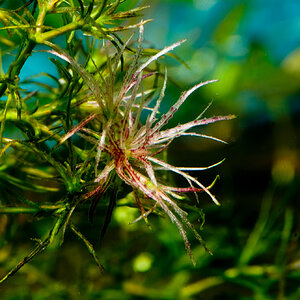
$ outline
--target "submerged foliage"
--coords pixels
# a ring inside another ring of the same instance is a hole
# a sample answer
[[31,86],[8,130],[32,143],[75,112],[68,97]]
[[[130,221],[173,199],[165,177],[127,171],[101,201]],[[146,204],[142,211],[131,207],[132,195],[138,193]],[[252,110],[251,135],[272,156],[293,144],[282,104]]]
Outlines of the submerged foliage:
[[[26,263],[58,238],[62,242],[67,228],[71,229],[86,245],[101,270],[103,269],[91,244],[74,225],[71,217],[76,209],[89,207],[89,217],[92,223],[96,207],[104,198],[105,192],[110,191],[110,201],[101,235],[105,233],[113,210],[125,185],[131,187],[132,191],[127,198],[128,204],[137,206],[142,213],[135,221],[143,219],[148,223],[147,216],[153,212],[164,212],[178,228],[191,259],[195,263],[186,233],[188,228],[209,252],[200,235],[188,218],[188,214],[180,205],[186,201],[182,193],[193,192],[198,201],[197,192],[206,192],[215,203],[219,204],[210,190],[214,183],[209,186],[204,185],[188,173],[214,167],[220,163],[205,168],[172,166],[163,159],[162,154],[174,139],[185,135],[221,140],[189,130],[202,125],[232,119],[233,115],[204,118],[202,112],[195,120],[169,128],[165,127],[174,114],[191,94],[201,87],[215,80],[202,82],[185,91],[168,111],[160,116],[159,110],[164,97],[167,84],[167,71],[161,71],[157,61],[185,41],[180,41],[159,51],[143,49],[143,25],[148,21],[140,21],[129,25],[119,24],[118,21],[138,16],[143,7],[124,12],[120,11],[122,1],[34,1],[14,10],[0,10],[0,19],[10,39],[3,37],[2,41],[8,45],[7,53],[15,48],[19,49],[6,73],[2,75],[0,90],[1,100],[0,160],[1,213],[36,213],[39,217],[52,216],[54,223],[46,238],[38,241],[33,251],[5,276],[2,281],[16,272]],[[20,80],[18,76],[26,60],[37,51],[46,53],[57,69],[58,77],[46,72],[42,74],[54,81],[55,85],[41,82],[32,77]],[[160,174],[164,171],[172,172],[182,176],[189,184],[185,187],[173,187]],[[136,44],[133,35],[124,42],[116,32],[133,29],[140,28]],[[61,25],[58,29],[46,24],[47,16],[55,14]],[[64,46],[57,44],[55,38],[63,34],[67,38]],[[157,86],[163,77],[162,87]],[[87,36],[83,41],[81,33]],[[130,203],[133,197],[137,203]],[[32,89],[36,84],[38,89]],[[26,84],[31,88],[25,89]]]

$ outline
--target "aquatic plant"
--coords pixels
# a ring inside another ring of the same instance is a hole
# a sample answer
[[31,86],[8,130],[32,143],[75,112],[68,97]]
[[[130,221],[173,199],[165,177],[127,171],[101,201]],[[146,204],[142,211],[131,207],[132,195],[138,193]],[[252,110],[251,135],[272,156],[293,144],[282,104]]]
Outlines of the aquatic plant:
[[[37,254],[44,250],[58,238],[62,244],[66,228],[71,229],[85,244],[101,270],[102,266],[92,245],[71,221],[74,212],[89,205],[89,218],[92,223],[96,207],[100,204],[107,206],[105,222],[101,233],[103,237],[124,185],[132,187],[132,191],[125,197],[140,209],[141,214],[134,222],[144,219],[148,225],[148,214],[163,211],[178,228],[191,259],[195,263],[185,229],[191,230],[206,250],[210,252],[181,205],[185,200],[184,193],[193,193],[198,201],[197,193],[206,192],[215,204],[220,204],[210,190],[214,183],[207,187],[188,173],[217,166],[220,162],[207,167],[177,167],[169,164],[162,155],[174,139],[183,136],[190,136],[213,139],[222,142],[222,140],[189,130],[212,123],[232,119],[232,115],[203,118],[203,112],[194,120],[171,128],[167,127],[168,122],[190,95],[201,87],[214,81],[201,82],[184,92],[165,114],[159,112],[165,93],[168,79],[167,70],[160,71],[159,58],[167,55],[177,58],[169,53],[185,41],[179,41],[161,50],[143,49],[143,35],[145,20],[130,25],[118,24],[119,20],[137,17],[144,7],[120,11],[122,1],[39,1],[31,1],[16,9],[0,9],[0,20],[6,33],[1,36],[2,43],[8,45],[5,54],[17,48],[14,60],[2,75],[0,88],[1,104],[1,126],[0,137],[1,153],[0,184],[2,188],[0,213],[33,213],[39,217],[51,216],[55,222],[45,238],[38,240],[35,248],[16,266],[2,278],[2,282],[17,271]],[[44,76],[54,81],[56,86],[39,81],[33,77],[19,79],[19,75],[28,58],[36,52],[45,53],[56,67],[58,76],[45,72]],[[188,182],[186,187],[173,186],[162,179],[161,173],[166,171],[181,175]],[[138,38],[134,39],[134,33],[124,42],[118,32],[134,30],[138,27]],[[56,16],[60,27],[45,24],[52,13]],[[66,37],[64,45],[58,44],[55,38],[62,35]],[[106,192],[110,191],[110,203],[102,203]],[[143,199],[148,199],[145,206]],[[82,34],[86,35],[85,41]],[[162,81],[162,86],[157,85]]]

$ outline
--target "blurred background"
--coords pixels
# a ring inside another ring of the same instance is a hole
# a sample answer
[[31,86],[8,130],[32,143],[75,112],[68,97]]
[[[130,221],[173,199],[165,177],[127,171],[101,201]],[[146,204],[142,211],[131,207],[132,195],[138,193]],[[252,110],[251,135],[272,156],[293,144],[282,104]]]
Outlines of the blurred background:
[[[210,255],[189,235],[197,264],[196,268],[192,266],[177,228],[166,219],[155,216],[150,217],[152,231],[142,222],[128,226],[128,221],[138,216],[138,210],[121,206],[116,208],[111,225],[101,246],[97,243],[101,222],[91,225],[85,221],[87,217],[78,215],[83,231],[94,244],[100,259],[107,270],[100,277],[97,268],[82,243],[67,234],[65,243],[59,248],[55,245],[37,257],[0,288],[2,299],[221,299],[300,299],[300,252],[299,243],[300,221],[300,176],[299,144],[300,136],[300,2],[296,0],[283,1],[275,0],[187,0],[133,1],[127,0],[122,6],[149,5],[143,18],[155,19],[145,26],[145,40],[148,47],[162,48],[184,38],[188,40],[174,52],[187,64],[189,68],[174,59],[166,58],[162,62],[167,65],[170,79],[166,93],[165,110],[175,101],[182,91],[201,81],[216,79],[220,81],[203,88],[189,98],[173,118],[171,126],[193,119],[213,101],[205,116],[236,114],[236,119],[199,128],[199,133],[215,136],[228,142],[224,144],[211,140],[192,138],[181,138],[173,142],[168,153],[168,161],[177,166],[208,166],[226,158],[223,164],[215,168],[195,174],[204,184],[210,184],[219,173],[220,177],[212,190],[221,204],[220,208],[216,206],[204,195],[200,195],[200,202],[205,218],[202,235],[214,256]],[[1,231],[0,264],[15,265],[32,246],[28,236],[29,231],[31,237],[39,236],[47,226],[44,220],[37,221],[20,215],[1,220],[9,224],[9,233]],[[193,212],[190,217],[200,229],[199,219],[201,215]],[[4,242],[9,234],[10,242]]]

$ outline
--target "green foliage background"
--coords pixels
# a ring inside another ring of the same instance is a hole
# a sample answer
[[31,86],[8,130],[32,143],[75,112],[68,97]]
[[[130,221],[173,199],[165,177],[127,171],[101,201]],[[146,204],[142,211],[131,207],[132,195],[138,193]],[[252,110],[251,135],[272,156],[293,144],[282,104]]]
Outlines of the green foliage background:
[[[214,188],[214,192],[222,204],[217,208],[205,197],[201,198],[206,219],[202,234],[214,255],[210,256],[190,237],[197,264],[195,269],[189,260],[176,227],[167,220],[151,215],[152,231],[142,222],[128,226],[128,221],[138,217],[138,210],[122,206],[116,208],[111,225],[101,245],[99,243],[99,233],[104,220],[100,214],[92,226],[84,214],[77,213],[76,217],[88,239],[93,242],[97,253],[106,270],[101,276],[94,262],[80,242],[67,234],[63,246],[54,245],[38,256],[0,287],[1,299],[295,299],[300,299],[299,200],[300,196],[299,177],[300,51],[300,4],[296,1],[239,1],[205,0],[179,1],[139,1],[152,6],[146,12],[145,19],[154,18],[153,22],[145,26],[145,38],[150,47],[161,48],[184,37],[189,40],[176,50],[176,54],[187,63],[189,69],[175,60],[165,58],[172,81],[168,87],[166,96],[172,104],[181,92],[200,80],[219,79],[218,83],[205,87],[198,96],[192,97],[175,116],[174,123],[188,120],[206,107],[210,100],[214,100],[209,114],[235,114],[239,117],[233,122],[216,124],[206,128],[204,133],[221,138],[230,143],[224,146],[211,141],[184,139],[174,141],[168,154],[170,161],[177,165],[209,165],[226,157],[225,161],[217,170],[221,177]],[[31,237],[44,235],[48,227],[47,221],[21,215],[0,215],[0,274],[17,264],[32,247]],[[198,178],[208,185],[216,175],[216,169],[199,173]],[[37,62],[28,60],[23,77],[34,73]],[[128,1],[121,5],[133,7],[137,1]],[[191,217],[197,222],[199,214]],[[3,61],[4,69],[7,62]]]

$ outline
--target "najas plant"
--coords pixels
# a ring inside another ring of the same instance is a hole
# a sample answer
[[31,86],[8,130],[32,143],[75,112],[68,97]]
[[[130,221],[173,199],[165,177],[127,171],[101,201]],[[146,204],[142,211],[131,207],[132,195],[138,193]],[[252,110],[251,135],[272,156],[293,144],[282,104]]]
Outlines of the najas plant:
[[[58,239],[62,242],[67,227],[84,242],[101,270],[103,269],[92,245],[72,222],[72,216],[76,210],[89,204],[89,219],[93,221],[96,205],[109,206],[101,235],[104,234],[123,185],[130,186],[132,190],[127,198],[135,200],[135,205],[140,209],[140,215],[134,222],[144,219],[148,225],[148,214],[163,211],[177,227],[193,264],[195,262],[185,229],[190,230],[209,253],[200,235],[189,219],[181,204],[185,202],[184,193],[193,193],[197,199],[199,191],[207,193],[215,204],[220,204],[211,192],[212,184],[207,187],[189,173],[217,166],[220,162],[207,167],[180,167],[171,165],[163,159],[162,153],[166,151],[173,140],[182,136],[190,136],[213,139],[223,143],[223,140],[192,131],[197,127],[220,121],[232,119],[232,115],[203,118],[203,112],[194,120],[171,128],[167,126],[170,119],[193,92],[215,80],[201,82],[183,92],[165,114],[159,112],[165,93],[168,79],[167,70],[160,71],[159,59],[165,55],[176,56],[169,53],[185,41],[179,41],[159,51],[143,48],[143,38],[144,24],[148,22],[142,20],[130,25],[119,24],[119,20],[137,17],[143,8],[122,11],[121,1],[42,1],[32,1],[14,10],[0,9],[0,19],[8,35],[2,34],[2,43],[6,43],[7,51],[18,50],[6,73],[2,75],[0,90],[1,100],[0,130],[1,157],[0,186],[15,187],[9,196],[5,195],[8,191],[4,188],[1,194],[0,213],[33,213],[40,217],[51,216],[54,222],[46,238],[39,240],[32,252],[7,274],[2,281],[12,275],[37,254]],[[25,63],[36,51],[48,56],[57,69],[58,77],[44,71],[43,75],[51,79],[55,84],[43,83],[32,77],[19,79],[19,75]],[[164,181],[160,175],[163,171],[179,174],[186,180],[186,187],[176,187]],[[50,13],[56,15],[61,26],[57,28],[45,24]],[[135,31],[138,27],[136,47],[134,33],[124,42],[119,31]],[[61,35],[65,36],[65,43],[58,45],[55,38]],[[103,203],[107,198],[104,193],[110,190],[110,203]],[[18,134],[9,135],[11,126],[18,130]],[[162,86],[156,84],[162,81]]]

